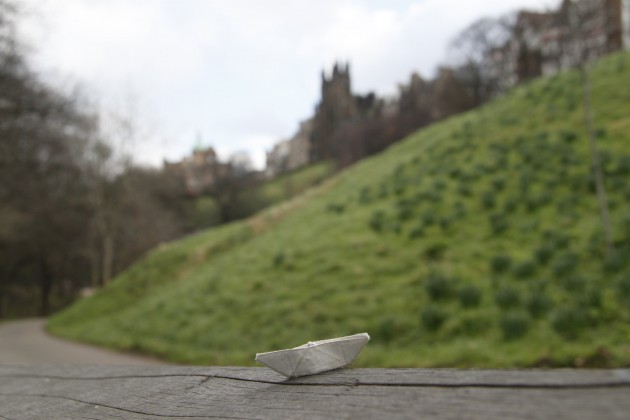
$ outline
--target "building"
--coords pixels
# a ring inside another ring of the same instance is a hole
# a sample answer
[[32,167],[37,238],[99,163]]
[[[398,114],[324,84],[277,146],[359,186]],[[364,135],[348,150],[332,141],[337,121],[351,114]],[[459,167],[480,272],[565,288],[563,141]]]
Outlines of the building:
[[311,118],[300,123],[299,129],[291,139],[282,141],[276,144],[271,151],[267,152],[265,175],[269,178],[273,178],[279,175],[299,168],[308,164],[310,156],[310,140],[312,132],[313,122]]
[[217,179],[219,177],[226,172],[226,165],[219,162],[215,150],[211,147],[195,149],[191,155],[178,162],[169,162],[164,159],[164,170],[168,173],[180,179],[187,194],[191,196],[198,196],[211,190]]
[[503,47],[495,49],[492,53],[493,71],[502,77],[504,87],[510,87],[536,77],[550,75],[574,66],[581,61],[591,62],[609,53],[630,48],[630,0],[564,0],[556,11],[545,13],[522,11],[518,13],[511,38]]

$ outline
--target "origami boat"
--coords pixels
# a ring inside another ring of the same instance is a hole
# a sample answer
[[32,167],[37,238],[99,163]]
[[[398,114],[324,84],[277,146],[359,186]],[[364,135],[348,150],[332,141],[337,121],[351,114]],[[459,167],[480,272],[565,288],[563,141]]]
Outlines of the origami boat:
[[255,360],[288,377],[296,377],[315,374],[347,366],[355,360],[370,338],[367,332],[348,336],[311,342],[295,348],[256,354]]

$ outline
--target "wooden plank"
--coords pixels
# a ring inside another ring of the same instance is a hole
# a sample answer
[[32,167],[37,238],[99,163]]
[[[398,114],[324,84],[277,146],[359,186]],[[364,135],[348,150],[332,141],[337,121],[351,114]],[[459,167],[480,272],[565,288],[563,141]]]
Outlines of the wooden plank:
[[313,376],[288,380],[266,368],[241,368],[162,366],[149,367],[75,366],[29,366],[20,367],[0,366],[0,419],[47,418],[91,418],[95,419],[132,418],[152,419],[167,418],[398,418],[588,418],[627,419],[630,409],[630,370],[534,370],[522,371],[427,369],[346,369]]

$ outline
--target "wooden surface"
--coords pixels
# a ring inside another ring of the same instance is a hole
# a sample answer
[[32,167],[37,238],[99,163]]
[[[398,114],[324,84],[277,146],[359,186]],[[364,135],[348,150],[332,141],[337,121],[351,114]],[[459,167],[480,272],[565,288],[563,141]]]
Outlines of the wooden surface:
[[391,369],[344,369],[318,375],[288,380],[266,368],[235,368],[164,366],[75,366],[0,366],[0,419],[52,419],[85,418],[90,419],[131,418],[152,419],[175,418],[405,418],[472,419],[504,418],[630,419],[630,370],[544,370],[530,371]]

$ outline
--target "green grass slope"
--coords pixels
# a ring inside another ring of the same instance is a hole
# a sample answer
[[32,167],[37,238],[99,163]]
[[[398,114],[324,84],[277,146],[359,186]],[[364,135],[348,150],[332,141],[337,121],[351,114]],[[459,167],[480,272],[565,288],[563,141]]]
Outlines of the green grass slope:
[[479,109],[423,129],[380,155],[361,162],[317,189],[251,220],[211,230],[156,250],[93,297],[82,300],[50,320],[49,329],[59,335],[117,348],[145,351],[177,362],[217,364],[253,364],[253,353],[298,345],[310,340],[368,331],[373,338],[357,362],[363,366],[454,366],[467,367],[556,366],[630,366],[630,114],[630,54],[603,59],[593,70],[593,97],[599,145],[604,164],[617,252],[605,259],[583,120],[578,74],[570,73],[532,82]]

